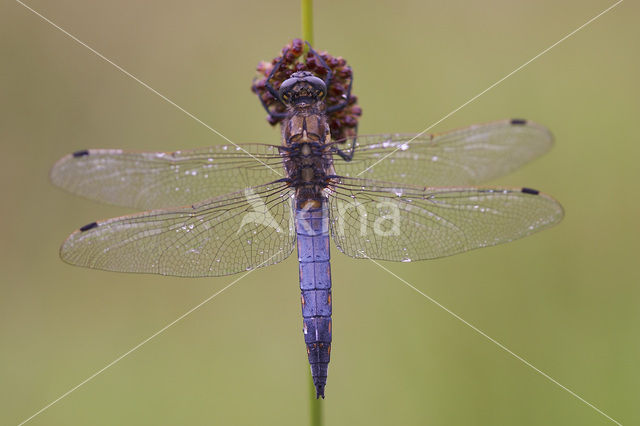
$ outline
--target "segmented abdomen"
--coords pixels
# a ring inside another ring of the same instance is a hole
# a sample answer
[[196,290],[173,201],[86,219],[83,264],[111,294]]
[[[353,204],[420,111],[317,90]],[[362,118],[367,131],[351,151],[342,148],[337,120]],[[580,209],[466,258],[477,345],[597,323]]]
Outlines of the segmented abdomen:
[[299,203],[295,213],[299,263],[301,297],[303,320],[303,328],[312,375],[318,397],[324,397],[328,366],[330,358],[331,340],[331,314],[332,310],[328,218],[328,209],[326,200],[322,199]]

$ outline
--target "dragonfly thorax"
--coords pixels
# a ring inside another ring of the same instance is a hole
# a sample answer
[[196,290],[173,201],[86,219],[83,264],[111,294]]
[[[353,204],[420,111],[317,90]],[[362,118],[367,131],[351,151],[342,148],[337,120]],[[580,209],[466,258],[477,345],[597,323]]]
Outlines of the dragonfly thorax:
[[284,159],[283,165],[291,186],[296,188],[298,195],[301,199],[318,199],[322,196],[322,192],[330,183],[330,177],[335,175],[332,154],[330,146],[330,129],[324,113],[313,108],[299,108],[295,107],[283,124],[283,147],[282,151]]
[[297,196],[300,200],[314,199],[318,199],[322,196],[322,192],[331,182],[331,176],[333,176],[333,164],[330,152],[327,147],[316,143],[304,142],[299,143],[294,143],[287,149],[284,164],[285,169],[290,186],[296,188]]

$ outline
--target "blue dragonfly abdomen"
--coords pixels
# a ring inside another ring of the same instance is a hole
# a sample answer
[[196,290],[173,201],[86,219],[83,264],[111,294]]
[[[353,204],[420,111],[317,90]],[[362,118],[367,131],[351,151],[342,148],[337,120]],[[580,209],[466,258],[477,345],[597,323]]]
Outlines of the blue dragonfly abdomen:
[[326,382],[331,349],[332,323],[331,317],[332,309],[330,263],[329,232],[328,224],[329,214],[327,202],[324,198],[321,202],[307,202],[306,206],[314,204],[321,204],[310,208],[296,208],[295,216],[300,278],[301,300],[303,320],[303,329],[312,376],[318,397],[324,397],[324,389]]

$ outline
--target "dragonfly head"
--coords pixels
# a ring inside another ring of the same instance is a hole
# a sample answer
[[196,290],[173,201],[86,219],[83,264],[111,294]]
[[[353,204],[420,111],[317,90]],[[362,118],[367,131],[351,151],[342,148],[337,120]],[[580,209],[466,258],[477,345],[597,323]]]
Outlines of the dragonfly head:
[[323,100],[326,95],[326,86],[323,80],[319,78],[307,71],[301,71],[292,74],[289,78],[282,83],[279,90],[279,97],[281,102],[287,106],[306,105],[315,103]]

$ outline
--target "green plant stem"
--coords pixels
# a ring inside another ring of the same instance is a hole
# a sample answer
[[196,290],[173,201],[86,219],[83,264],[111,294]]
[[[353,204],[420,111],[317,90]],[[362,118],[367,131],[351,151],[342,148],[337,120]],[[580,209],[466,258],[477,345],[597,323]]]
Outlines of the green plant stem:
[[302,38],[306,41],[313,46],[313,0],[301,0],[301,7],[302,29]]
[[313,382],[313,378],[310,376],[310,426],[322,426],[323,422],[322,409],[322,400],[316,398],[316,389]]

